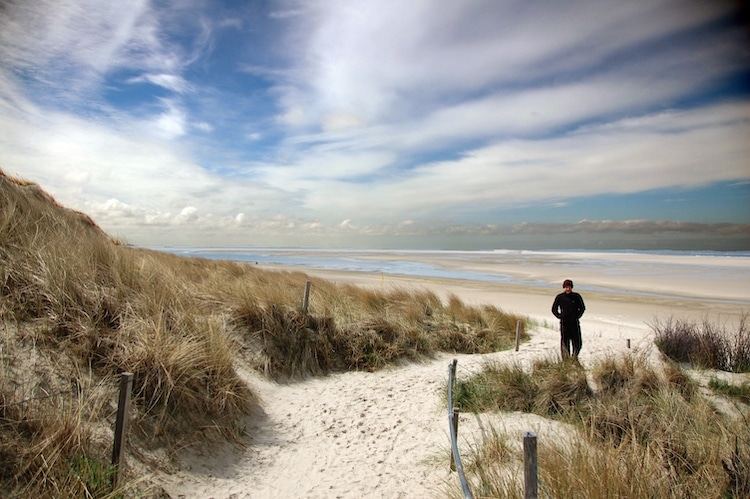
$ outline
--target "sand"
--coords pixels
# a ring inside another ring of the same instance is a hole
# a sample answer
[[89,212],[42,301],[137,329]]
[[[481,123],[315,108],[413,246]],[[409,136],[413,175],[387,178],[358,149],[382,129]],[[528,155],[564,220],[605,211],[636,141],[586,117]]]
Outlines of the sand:
[[[610,288],[610,292],[582,291],[588,309],[582,321],[584,344],[580,359],[584,367],[607,355],[637,351],[656,356],[650,323],[670,317],[713,320],[729,325],[750,308],[750,296],[740,274],[747,271],[745,260],[734,262],[728,271],[726,259],[701,260],[699,269],[683,258],[623,254],[616,279],[604,268],[590,265],[592,255],[586,254],[587,266],[576,267],[574,258],[566,260],[565,269],[549,264],[549,257],[538,262],[508,263],[501,270],[536,281],[550,282],[548,287],[305,269],[310,276],[386,290],[393,287],[431,290],[444,298],[454,294],[469,304],[490,304],[534,318],[538,325],[531,332],[531,340],[522,344],[520,349],[475,356],[441,354],[426,362],[405,364],[374,373],[358,372],[343,373],[286,384],[278,384],[241,370],[242,375],[262,400],[263,412],[248,419],[246,449],[228,445],[181,453],[176,459],[183,470],[169,474],[158,472],[154,478],[172,497],[201,498],[401,498],[444,497],[447,489],[459,490],[457,474],[449,470],[449,417],[444,395],[451,360],[458,359],[457,378],[468,376],[489,360],[529,364],[535,359],[559,354],[559,331],[549,308],[563,278],[571,277],[593,289]],[[491,426],[517,434],[520,446],[522,431],[536,431],[539,440],[559,438],[560,430],[555,424],[536,416],[516,413],[475,416],[462,413],[459,425],[459,448],[467,453]],[[448,258],[436,263],[481,271],[498,271],[498,261],[470,261]],[[647,276],[643,269],[660,269]],[[648,292],[658,292],[660,297],[648,296]]]

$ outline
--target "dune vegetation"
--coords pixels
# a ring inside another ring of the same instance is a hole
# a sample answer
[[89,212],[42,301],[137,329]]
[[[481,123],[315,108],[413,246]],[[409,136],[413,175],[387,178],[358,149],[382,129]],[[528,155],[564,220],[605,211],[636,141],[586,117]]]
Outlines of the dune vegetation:
[[[62,207],[37,185],[0,172],[0,464],[0,497],[82,497],[161,496],[158,486],[141,481],[138,469],[158,466],[154,452],[165,456],[183,447],[218,440],[241,443],[247,417],[259,403],[238,372],[255,371],[271,378],[290,380],[344,370],[375,370],[398,362],[424,359],[438,351],[484,353],[512,347],[519,317],[490,306],[470,307],[454,296],[444,302],[429,291],[396,289],[376,291],[311,278],[303,273],[266,270],[247,264],[184,257],[130,246],[105,234],[88,215]],[[111,452],[118,379],[122,372],[133,372],[132,411],[125,469],[118,489],[112,490]],[[303,311],[302,300],[306,282],[312,282],[309,308]]]
[[[298,272],[267,270],[251,264],[190,258],[130,246],[107,235],[86,215],[61,206],[37,185],[0,173],[0,497],[165,497],[159,486],[143,478],[149,469],[170,466],[169,456],[185,447],[226,441],[243,446],[248,418],[261,404],[242,377],[250,372],[285,382],[345,370],[375,370],[404,361],[420,361],[438,352],[485,353],[513,347],[518,317],[491,306],[469,307],[454,295],[444,301],[428,290],[397,289],[375,290],[336,284]],[[702,370],[749,371],[750,337],[744,319],[735,333],[712,325],[670,320],[653,324],[655,342],[665,358],[656,365],[639,355],[601,359],[587,368],[557,359],[538,360],[529,371],[517,365],[486,364],[485,369],[456,384],[453,401],[466,412],[530,412],[568,428],[559,439],[538,443],[541,497],[592,498],[617,497],[750,497],[750,435],[748,383],[735,384],[715,375],[702,384],[685,368],[687,362]],[[514,436],[493,432],[462,456],[475,497],[522,497],[522,465]],[[122,372],[133,372],[132,417],[126,449],[127,463],[117,487],[113,487],[112,446],[119,377]],[[308,310],[302,309],[306,282],[312,283]]]
[[[698,383],[678,364],[667,358],[656,366],[644,356],[632,353],[626,356],[601,359],[586,369],[576,362],[556,359],[539,360],[527,371],[520,366],[489,363],[478,373],[457,383],[454,392],[454,404],[469,412],[518,411],[535,414],[556,421],[567,427],[555,438],[539,438],[538,457],[540,497],[589,498],[743,498],[750,497],[750,427],[747,383],[738,385],[712,378],[708,384],[713,392]],[[464,466],[475,497],[524,498],[522,453],[514,446],[516,436],[494,430],[466,454]],[[686,323],[667,322],[658,326],[657,336],[673,337],[675,330],[687,328]],[[734,344],[741,344],[746,329],[741,325]],[[718,344],[704,341],[703,346]],[[706,351],[699,358],[710,357]]]
[[651,327],[655,334],[654,342],[661,352],[675,362],[689,363],[700,368],[739,373],[744,372],[750,372],[750,330],[746,315],[742,315],[735,329],[731,330],[705,320],[700,324],[682,319],[668,318],[664,320],[655,320]]

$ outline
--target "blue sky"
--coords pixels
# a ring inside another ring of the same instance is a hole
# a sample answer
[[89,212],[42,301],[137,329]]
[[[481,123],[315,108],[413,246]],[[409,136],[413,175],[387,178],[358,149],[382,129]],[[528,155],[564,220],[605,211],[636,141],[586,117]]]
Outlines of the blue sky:
[[750,35],[745,2],[714,0],[551,1],[459,0],[159,1],[5,0],[0,8],[0,168],[7,173],[37,182],[62,204],[86,212],[109,233],[137,245],[215,245],[461,248],[542,247],[684,247],[750,249]]

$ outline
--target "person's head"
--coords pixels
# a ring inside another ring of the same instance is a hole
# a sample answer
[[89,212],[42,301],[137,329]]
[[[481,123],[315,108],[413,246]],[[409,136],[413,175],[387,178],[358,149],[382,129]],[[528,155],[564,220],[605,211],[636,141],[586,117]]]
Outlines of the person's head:
[[573,285],[573,281],[569,279],[564,279],[562,287],[563,287],[565,292],[568,293],[572,292]]

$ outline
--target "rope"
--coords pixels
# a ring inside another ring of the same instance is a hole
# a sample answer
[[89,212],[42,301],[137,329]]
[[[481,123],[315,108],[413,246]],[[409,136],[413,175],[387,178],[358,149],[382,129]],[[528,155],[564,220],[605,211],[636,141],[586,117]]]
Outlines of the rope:
[[457,361],[455,358],[449,366],[448,379],[448,416],[451,441],[452,453],[455,465],[463,491],[465,499],[473,499],[473,496],[468,486],[461,461],[458,449],[456,429],[454,425],[454,412],[452,394],[452,389]]
[[12,407],[20,405],[38,400],[43,400],[56,397],[62,395],[72,394],[74,392],[71,390],[48,393],[43,396],[31,397],[17,402],[11,403],[4,403],[0,405],[0,407],[5,408]]

